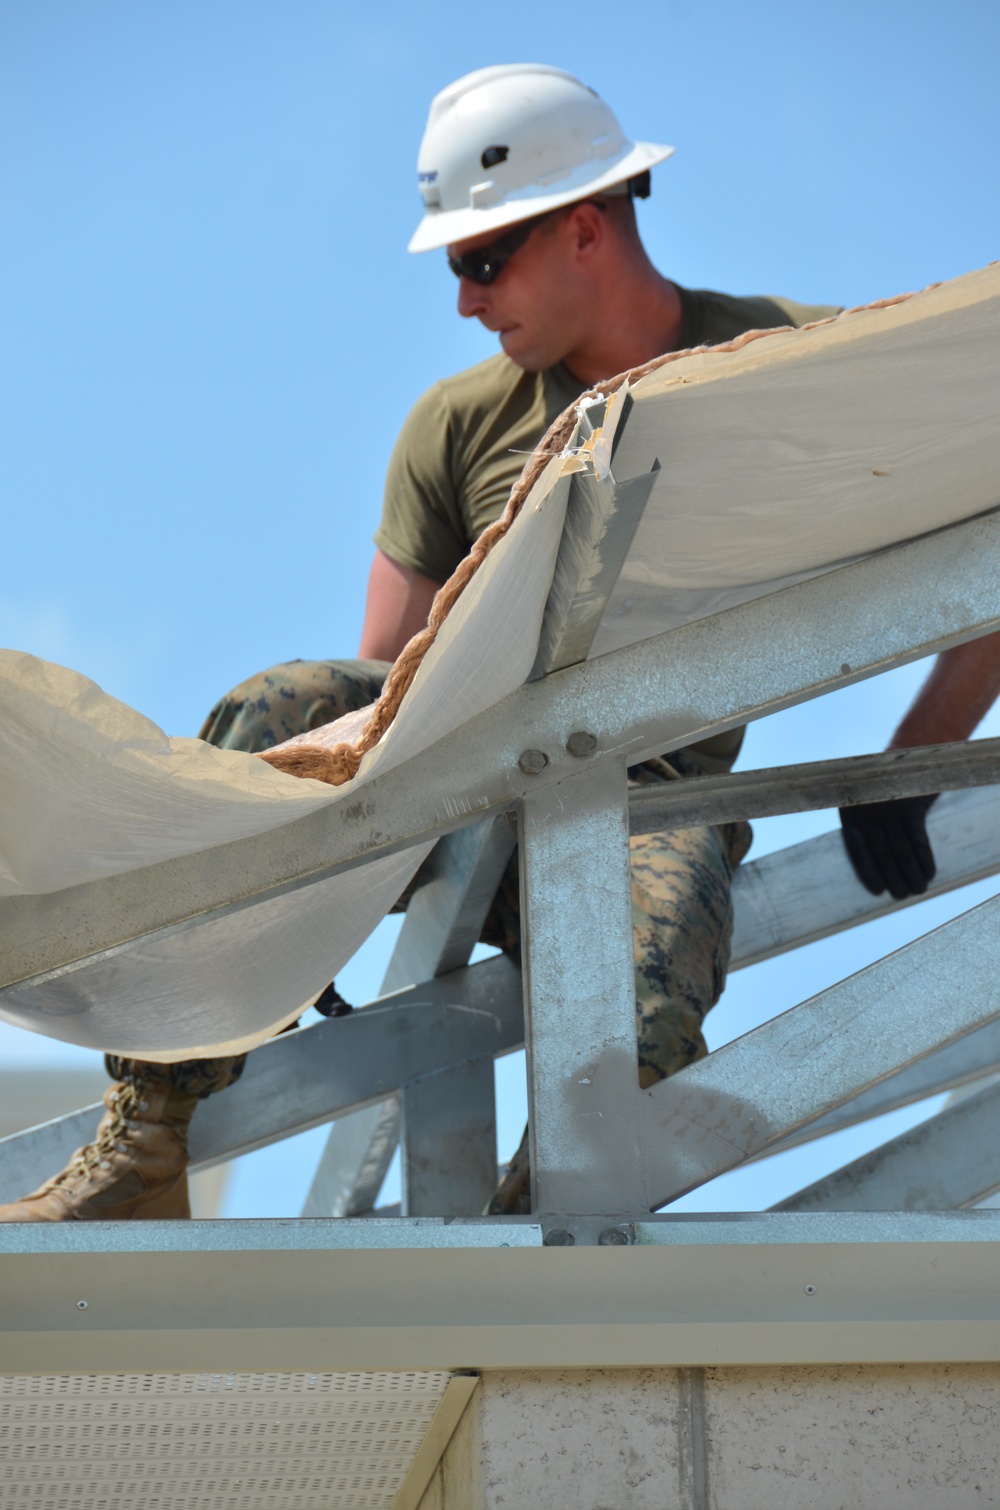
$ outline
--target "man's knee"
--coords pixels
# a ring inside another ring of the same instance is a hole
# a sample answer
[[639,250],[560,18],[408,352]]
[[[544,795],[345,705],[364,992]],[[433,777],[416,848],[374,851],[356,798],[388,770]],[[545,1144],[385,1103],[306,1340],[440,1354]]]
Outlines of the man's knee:
[[142,1085],[159,1085],[203,1098],[227,1088],[236,1083],[242,1074],[246,1061],[246,1054],[165,1064],[156,1064],[115,1055],[106,1054],[105,1067],[112,1080],[133,1082]]
[[198,736],[216,746],[250,752],[271,748],[296,735],[316,729],[377,700],[390,666],[385,662],[354,660],[329,661],[287,661],[249,678],[225,695],[212,709]]

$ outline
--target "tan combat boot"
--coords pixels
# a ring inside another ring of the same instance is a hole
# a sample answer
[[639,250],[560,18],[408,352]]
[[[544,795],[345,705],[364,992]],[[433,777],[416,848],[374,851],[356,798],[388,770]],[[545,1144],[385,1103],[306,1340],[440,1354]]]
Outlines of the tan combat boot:
[[158,1084],[125,1082],[113,1084],[103,1097],[107,1110],[100,1122],[93,1142],[76,1151],[65,1169],[32,1194],[0,1208],[0,1222],[14,1222],[190,1218],[186,1171],[188,1161],[187,1130],[199,1097]]

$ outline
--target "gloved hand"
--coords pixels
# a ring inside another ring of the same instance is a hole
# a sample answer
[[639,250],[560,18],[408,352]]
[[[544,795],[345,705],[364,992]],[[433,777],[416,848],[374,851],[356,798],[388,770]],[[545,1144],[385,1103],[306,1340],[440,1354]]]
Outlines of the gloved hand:
[[329,1018],[340,1017],[350,1014],[353,1010],[352,1005],[345,1001],[336,988],[335,983],[331,981],[312,1004],[315,1010],[321,1015]]
[[868,891],[877,896],[887,890],[896,901],[925,893],[936,872],[936,864],[926,830],[926,814],[936,799],[936,794],[840,808],[840,815],[845,846],[855,872]]

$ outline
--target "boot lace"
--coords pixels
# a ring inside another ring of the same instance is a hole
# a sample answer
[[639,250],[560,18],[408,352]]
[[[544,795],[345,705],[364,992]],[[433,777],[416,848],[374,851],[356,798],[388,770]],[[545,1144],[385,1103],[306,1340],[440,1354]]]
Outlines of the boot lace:
[[46,1190],[82,1177],[87,1178],[97,1168],[108,1168],[110,1155],[119,1147],[118,1140],[126,1133],[129,1121],[144,1104],[140,1089],[133,1082],[125,1082],[114,1086],[106,1093],[105,1104],[111,1115],[103,1120],[95,1140],[75,1151],[65,1169],[48,1182]]

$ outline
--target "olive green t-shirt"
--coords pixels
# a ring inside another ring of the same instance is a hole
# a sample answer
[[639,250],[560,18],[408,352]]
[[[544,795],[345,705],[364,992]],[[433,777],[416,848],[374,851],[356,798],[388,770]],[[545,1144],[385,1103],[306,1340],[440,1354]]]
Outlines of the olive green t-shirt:
[[[541,373],[526,373],[503,353],[435,384],[421,396],[406,419],[389,462],[381,521],[374,542],[389,558],[439,583],[447,580],[481,532],[500,515],[527,457],[553,421],[587,389],[562,363]],[[752,329],[797,326],[838,313],[837,306],[810,306],[771,297],[738,298],[710,291],[680,289],[683,321],[678,349],[724,343]],[[706,771],[728,769],[738,752],[743,730],[734,730],[690,748]]]
[[[374,542],[392,560],[440,583],[450,576],[483,529],[500,515],[527,457],[553,421],[587,389],[562,363],[541,373],[526,373],[502,353],[431,386],[414,405],[398,437],[388,466],[382,515]],[[737,298],[709,291],[680,289],[683,318],[679,349],[729,341],[751,329],[797,326],[837,313],[835,306],[807,306],[788,300],[766,297]]]

